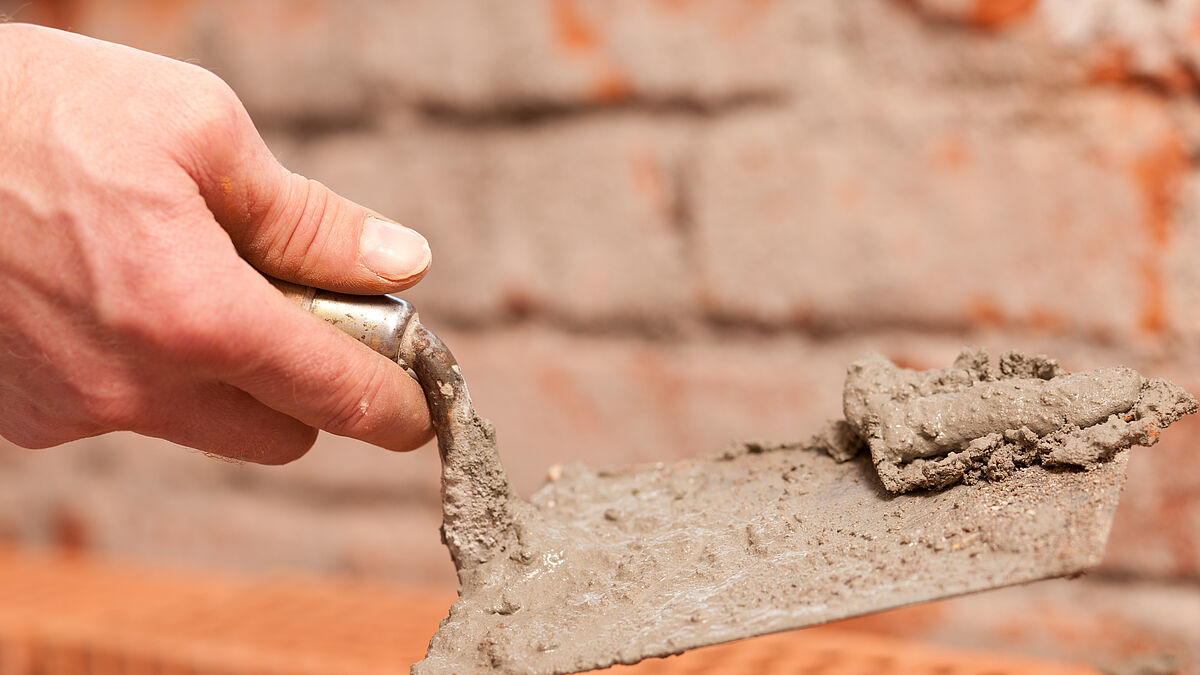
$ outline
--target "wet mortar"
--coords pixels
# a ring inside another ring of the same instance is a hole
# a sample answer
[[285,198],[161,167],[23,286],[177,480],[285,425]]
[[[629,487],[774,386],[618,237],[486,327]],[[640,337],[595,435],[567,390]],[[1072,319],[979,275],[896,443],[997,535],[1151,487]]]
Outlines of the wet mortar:
[[673,654],[699,646],[800,627],[948,596],[1079,572],[1099,562],[1124,479],[1129,445],[1155,443],[1159,429],[1197,408],[1190,395],[1162,380],[1145,380],[1129,369],[1110,369],[1069,376],[1050,359],[1009,354],[992,366],[982,352],[966,351],[949,369],[921,372],[899,369],[880,357],[869,357],[850,366],[845,393],[846,420],[831,422],[807,443],[744,443],[717,457],[603,472],[577,464],[565,467],[527,503],[511,494],[495,455],[491,426],[468,410],[457,433],[462,458],[444,489],[447,515],[443,533],[459,571],[460,597],[430,642],[426,659],[413,666],[413,673],[567,673]]
[[[843,399],[846,426],[866,442],[883,484],[892,492],[942,487],[965,480],[1006,478],[1019,468],[1033,464],[1089,469],[1131,445],[1151,446],[1158,440],[1159,430],[1196,410],[1196,401],[1183,389],[1163,379],[1145,379],[1132,369],[1117,366],[1068,375],[1053,359],[1010,352],[993,364],[982,350],[965,350],[949,368],[925,371],[901,369],[877,353],[849,366]],[[841,452],[844,457],[854,452],[852,437]]]

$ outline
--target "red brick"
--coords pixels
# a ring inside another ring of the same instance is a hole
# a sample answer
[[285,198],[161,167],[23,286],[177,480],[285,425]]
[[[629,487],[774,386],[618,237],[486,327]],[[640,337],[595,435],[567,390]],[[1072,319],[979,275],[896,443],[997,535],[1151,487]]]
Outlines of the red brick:
[[703,2],[597,2],[593,0],[544,0],[501,7],[479,0],[386,2],[382,0],[261,0],[255,3],[127,0],[92,0],[68,3],[36,3],[17,12],[17,18],[52,24],[180,58],[193,59],[230,81],[256,116],[337,119],[363,116],[372,103],[381,99],[481,108],[610,103],[634,97],[667,100],[719,101],[740,96],[781,93],[788,71],[772,66],[793,61],[803,50],[793,28],[831,19],[833,4],[802,8],[792,3],[710,0]]
[[1189,172],[1183,180],[1178,211],[1168,235],[1169,243],[1162,252],[1162,273],[1168,284],[1169,292],[1165,300],[1166,313],[1172,323],[1186,340],[1181,347],[1195,354],[1200,346],[1200,267],[1197,263],[1200,258],[1200,181],[1195,172]]
[[959,124],[948,118],[908,119],[906,102],[874,100],[879,116],[814,133],[802,113],[752,116],[718,125],[698,154],[694,194],[702,293],[710,312],[727,320],[779,324],[971,326],[979,324],[1132,338],[1157,337],[1188,320],[1167,314],[1172,288],[1162,266],[1170,249],[1183,172],[1178,132],[1157,101],[1135,97],[1101,96],[1062,101],[1035,113],[1042,123],[1010,128]]
[[1059,0],[1043,0],[1039,12],[1051,38],[1084,54],[1093,66],[1093,72],[1100,81],[1152,88],[1168,96],[1192,97],[1197,91],[1195,70],[1200,61],[1200,49],[1196,39],[1200,16],[1200,9],[1190,3],[1150,3],[1115,0],[1087,3],[1076,3]]
[[521,313],[542,311],[578,323],[619,331],[629,321],[658,324],[678,319],[694,309],[682,231],[676,217],[681,153],[687,137],[685,129],[667,128],[636,118],[616,117],[521,131],[498,132],[489,138],[482,160],[484,174],[479,219],[489,227],[486,243],[475,243],[500,270],[497,287],[507,311]]
[[1037,0],[912,0],[911,5],[918,11],[925,15],[939,20],[953,22],[985,30],[994,30],[1006,27],[1027,18],[1036,8]]
[[398,90],[412,89],[431,101],[470,108],[531,103],[582,104],[609,103],[630,98],[720,100],[741,95],[782,91],[788,72],[772,65],[791,61],[802,49],[794,34],[816,19],[833,16],[832,3],[802,9],[787,2],[744,3],[737,0],[708,0],[701,2],[609,2],[590,0],[543,0],[498,8],[486,2],[458,2],[402,5],[375,3],[376,23],[389,29],[369,32],[368,62],[375,77]]

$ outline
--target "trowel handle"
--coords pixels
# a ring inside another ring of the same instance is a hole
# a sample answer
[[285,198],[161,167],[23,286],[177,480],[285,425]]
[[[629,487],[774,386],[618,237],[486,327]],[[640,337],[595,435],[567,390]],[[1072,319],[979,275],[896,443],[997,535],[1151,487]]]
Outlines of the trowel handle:
[[471,410],[470,398],[459,367],[450,351],[440,339],[421,323],[414,307],[402,299],[383,295],[371,296],[351,295],[317,289],[268,277],[267,280],[291,300],[305,310],[331,324],[403,367],[412,369],[425,394],[435,429],[449,428],[455,420],[454,416],[465,417]]
[[433,332],[421,324],[414,306],[401,299],[385,295],[367,296],[343,294],[309,287],[280,280],[264,275],[269,282],[300,307],[341,330],[403,367],[413,371],[425,394],[433,425],[439,436],[439,444],[445,464],[448,449],[454,444],[442,442],[442,436],[473,414],[470,398],[461,371],[449,349]]
[[413,355],[411,347],[406,344],[406,337],[417,324],[415,308],[407,301],[389,296],[365,296],[337,293],[291,283],[266,276],[269,282],[300,307],[340,329],[377,352],[405,367],[411,367]]

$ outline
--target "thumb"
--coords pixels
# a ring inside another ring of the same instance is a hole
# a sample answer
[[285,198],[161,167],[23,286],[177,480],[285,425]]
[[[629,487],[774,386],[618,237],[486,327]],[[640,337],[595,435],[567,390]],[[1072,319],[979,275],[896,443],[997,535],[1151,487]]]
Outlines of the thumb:
[[192,173],[211,212],[230,236],[241,256],[261,271],[284,280],[347,293],[379,294],[395,292],[412,286],[423,277],[431,262],[431,251],[425,238],[414,230],[391,221],[339,195],[318,182],[288,171],[275,160],[239,103],[240,114],[225,122],[236,128],[223,130],[221,143],[205,143],[206,148],[220,148],[201,152],[203,169]]

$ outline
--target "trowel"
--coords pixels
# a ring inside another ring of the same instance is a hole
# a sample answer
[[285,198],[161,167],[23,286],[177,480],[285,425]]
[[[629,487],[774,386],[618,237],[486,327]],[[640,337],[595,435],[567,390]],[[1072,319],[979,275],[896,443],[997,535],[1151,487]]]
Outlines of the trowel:
[[[1085,471],[1048,462],[1009,471],[1002,481],[979,480],[900,493],[885,488],[869,454],[839,458],[798,445],[745,444],[714,457],[599,471],[576,464],[552,471],[550,481],[527,502],[511,491],[497,451],[492,426],[474,412],[461,370],[442,341],[421,323],[412,305],[399,298],[344,295],[271,280],[288,298],[407,369],[425,391],[442,460],[443,540],[459,573],[460,595],[432,639],[425,659],[411,667],[415,674],[502,672],[538,674],[570,673],[676,654],[696,647],[813,625],[941,598],[1082,572],[1100,561],[1125,477],[1128,452],[1122,448],[1095,459]],[[1149,445],[1158,436],[1146,411],[1144,418],[1110,416],[1145,435],[1132,439]],[[968,450],[942,456],[939,472],[949,465],[1001,471],[994,459],[971,465]],[[1027,446],[1013,433],[988,437],[1005,447],[1037,449],[1037,436]],[[1075,405],[1075,394],[1055,391],[1038,397],[1064,396],[1065,405]],[[959,383],[973,392],[994,383]],[[1022,379],[1005,384],[1009,389],[1033,386]],[[925,385],[905,383],[906,396]]]

